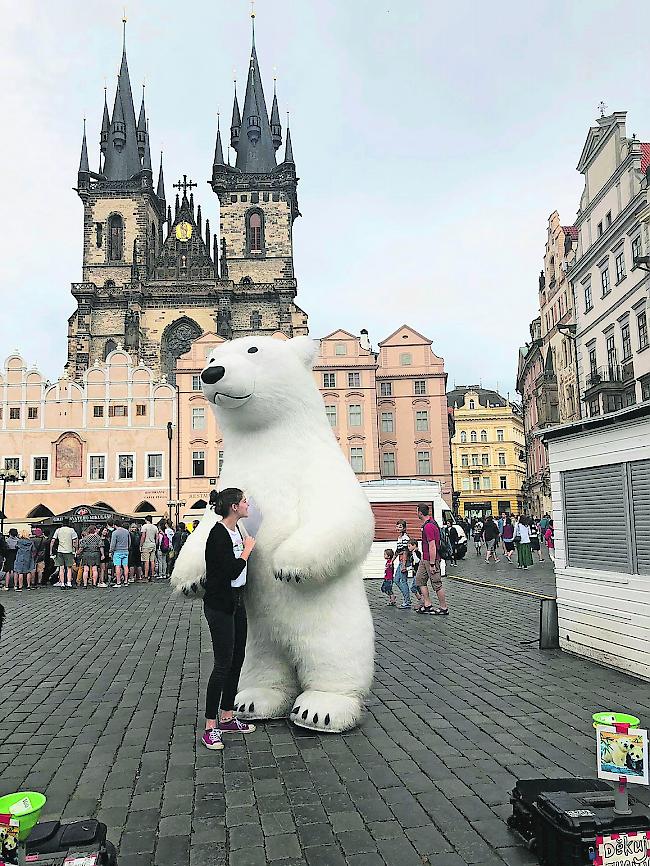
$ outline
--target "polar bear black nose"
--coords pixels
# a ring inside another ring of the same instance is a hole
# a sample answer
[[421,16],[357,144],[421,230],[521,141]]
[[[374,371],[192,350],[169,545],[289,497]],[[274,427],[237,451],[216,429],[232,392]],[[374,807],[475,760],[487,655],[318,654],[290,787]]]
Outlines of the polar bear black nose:
[[215,384],[221,379],[222,379],[225,373],[225,368],[222,366],[217,366],[213,367],[209,367],[203,370],[200,377],[205,384]]

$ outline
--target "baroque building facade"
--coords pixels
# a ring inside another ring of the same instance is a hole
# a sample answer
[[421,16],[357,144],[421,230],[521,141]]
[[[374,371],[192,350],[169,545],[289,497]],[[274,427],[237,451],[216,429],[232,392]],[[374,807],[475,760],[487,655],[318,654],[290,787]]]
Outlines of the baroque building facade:
[[483,519],[490,514],[496,516],[502,513],[522,513],[524,508],[522,489],[525,476],[524,433],[521,408],[494,391],[477,386],[458,386],[447,393],[448,404],[454,415],[454,433],[451,441],[454,489],[458,500],[458,514],[468,519],[478,518]]
[[71,285],[77,308],[69,320],[67,373],[80,381],[86,370],[121,344],[136,365],[142,360],[156,374],[173,381],[176,361],[202,333],[215,331],[224,338],[279,331],[290,337],[308,332],[307,316],[296,304],[297,284],[293,268],[293,223],[298,215],[297,179],[290,134],[287,127],[283,157],[278,162],[277,153],[284,142],[276,93],[268,115],[256,50],[253,42],[242,112],[235,92],[229,143],[236,155],[234,166],[224,156],[220,128],[217,134],[210,184],[219,199],[220,223],[218,236],[193,201],[196,184],[185,176],[177,184],[173,203],[168,203],[161,158],[157,181],[154,185],[148,121],[143,97],[137,122],[124,46],[112,114],[105,99],[100,138],[99,171],[91,171],[85,128],[76,188],[84,208],[82,281]]

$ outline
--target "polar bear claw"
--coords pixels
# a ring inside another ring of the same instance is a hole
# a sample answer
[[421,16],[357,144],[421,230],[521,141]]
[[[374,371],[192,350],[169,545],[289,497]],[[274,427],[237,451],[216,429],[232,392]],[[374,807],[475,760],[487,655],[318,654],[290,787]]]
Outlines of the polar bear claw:
[[235,702],[235,708],[238,718],[245,720],[261,720],[286,718],[294,701],[293,695],[279,689],[265,688],[245,688],[236,695]]
[[290,721],[301,727],[327,733],[340,733],[354,727],[359,723],[363,710],[363,705],[360,698],[314,690],[309,690],[302,693],[295,701],[289,717]]

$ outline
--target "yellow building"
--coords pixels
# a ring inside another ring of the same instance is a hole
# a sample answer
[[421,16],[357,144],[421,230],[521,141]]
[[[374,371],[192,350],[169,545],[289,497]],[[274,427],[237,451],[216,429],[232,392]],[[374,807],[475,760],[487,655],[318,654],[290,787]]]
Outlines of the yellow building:
[[476,386],[460,386],[447,393],[448,408],[453,412],[455,431],[451,441],[454,490],[454,510],[462,517],[469,519],[503,513],[518,513],[522,511],[522,487],[525,477],[525,444],[521,410],[496,392]]

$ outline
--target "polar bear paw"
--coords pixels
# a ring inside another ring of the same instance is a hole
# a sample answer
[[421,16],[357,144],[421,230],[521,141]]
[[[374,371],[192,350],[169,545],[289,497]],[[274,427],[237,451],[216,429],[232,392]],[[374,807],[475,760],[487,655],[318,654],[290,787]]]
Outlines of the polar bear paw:
[[288,719],[298,726],[326,733],[340,733],[356,726],[361,719],[363,708],[361,699],[331,692],[307,690],[296,698]]
[[238,718],[244,720],[266,720],[282,718],[286,718],[294,703],[295,692],[288,692],[283,690],[268,688],[244,688],[237,695],[235,699],[235,711]]

